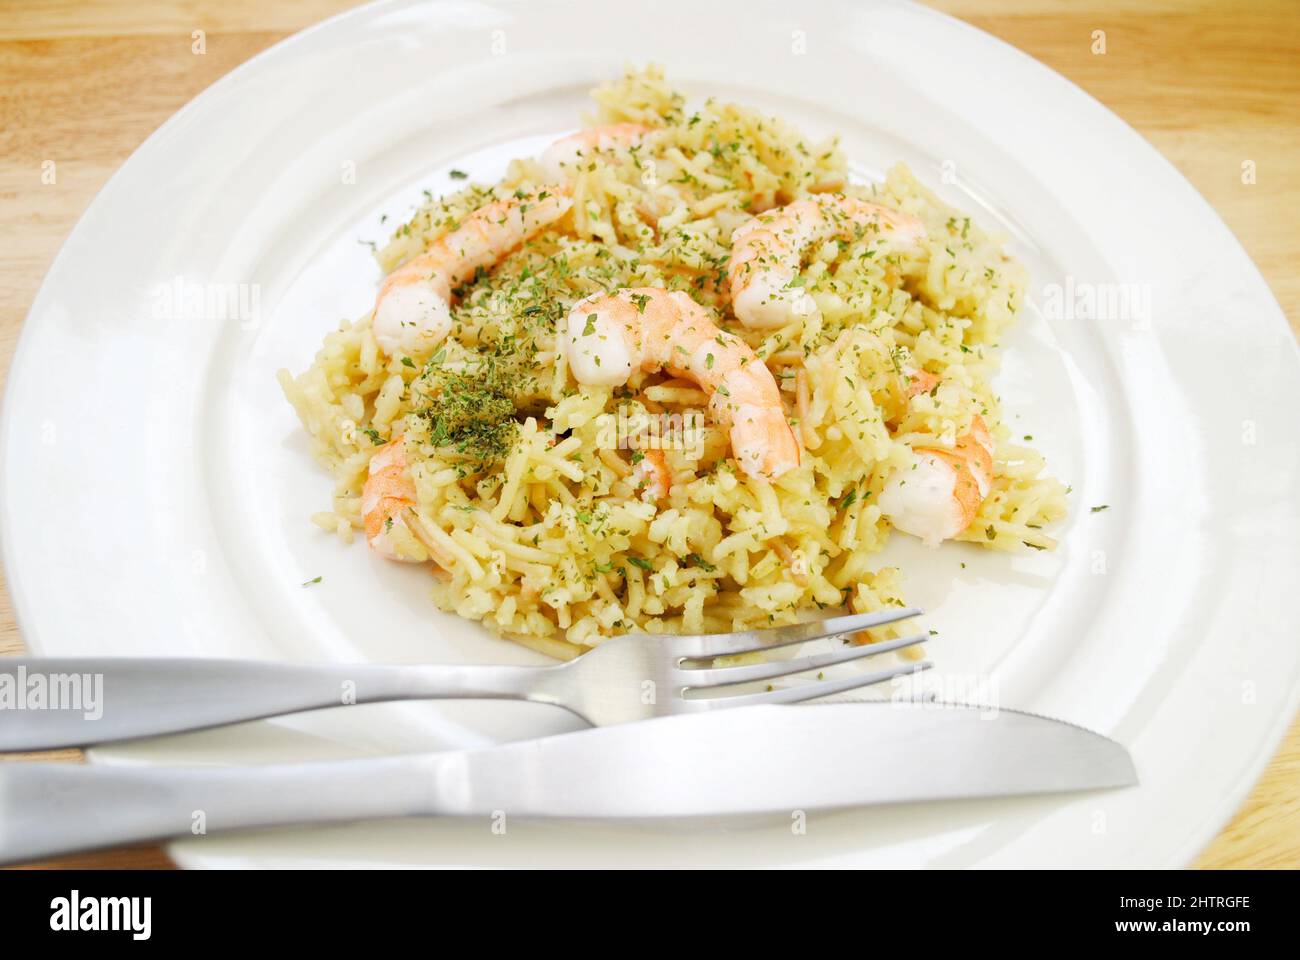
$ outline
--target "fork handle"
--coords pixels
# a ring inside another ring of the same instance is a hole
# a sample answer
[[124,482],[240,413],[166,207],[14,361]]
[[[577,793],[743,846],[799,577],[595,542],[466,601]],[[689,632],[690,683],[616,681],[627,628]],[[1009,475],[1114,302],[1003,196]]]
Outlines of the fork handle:
[[19,658],[0,658],[0,751],[37,750],[86,745],[185,731],[353,703],[439,698],[524,699],[561,704],[554,694],[557,667],[344,664],[312,665],[191,658]]
[[425,815],[455,806],[441,795],[456,788],[458,753],[444,753],[325,762],[239,767],[160,767],[13,762],[0,764],[0,864],[22,863],[110,846],[255,827]]

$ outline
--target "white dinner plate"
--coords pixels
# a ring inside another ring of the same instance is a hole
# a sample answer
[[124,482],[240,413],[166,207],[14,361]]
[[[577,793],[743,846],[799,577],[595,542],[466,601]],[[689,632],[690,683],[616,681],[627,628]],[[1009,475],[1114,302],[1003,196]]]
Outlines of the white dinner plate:
[[[885,558],[903,565],[906,599],[927,609],[942,690],[1065,718],[1108,734],[1133,750],[1142,787],[1103,794],[869,809],[816,816],[801,835],[786,820],[630,827],[588,823],[512,823],[503,837],[486,821],[410,821],[187,838],[170,849],[183,865],[1185,865],[1241,802],[1295,712],[1300,671],[1296,596],[1300,586],[1300,360],[1281,311],[1251,261],[1203,198],[1133,130],[1060,76],[991,37],[927,9],[902,3],[504,2],[385,3],[354,10],[277,45],[218,82],[150,137],[100,193],[59,254],[33,306],[12,368],[3,426],[3,554],[24,638],[40,654],[182,655],[304,659],[524,663],[542,658],[432,608],[421,573],[343,546],[308,523],[332,491],[273,375],[278,367],[303,370],[329,328],[368,309],[379,275],[369,251],[426,191],[449,191],[453,166],[483,181],[577,125],[589,87],[620,72],[625,60],[659,62],[691,95],[727,97],[786,116],[814,135],[840,130],[856,176],[872,178],[900,159],[946,198],[1007,233],[1031,272],[1031,309],[1006,341],[999,387],[1013,431],[1029,434],[1073,492],[1057,552],[1008,557],[953,543],[929,552],[898,536]],[[544,705],[460,703],[355,707],[92,752],[94,762],[251,762],[435,749],[576,729],[577,721]]]

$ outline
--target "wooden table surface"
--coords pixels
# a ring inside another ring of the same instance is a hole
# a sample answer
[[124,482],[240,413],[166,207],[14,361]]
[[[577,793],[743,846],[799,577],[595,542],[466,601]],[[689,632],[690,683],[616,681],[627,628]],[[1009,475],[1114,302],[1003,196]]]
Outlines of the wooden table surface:
[[[1219,212],[1263,272],[1298,334],[1300,330],[1300,129],[1300,19],[1295,0],[1066,0],[934,0],[933,4],[1001,38],[1068,77],[1124,118],[1180,169]],[[25,314],[54,255],[96,192],[137,146],[177,109],[227,72],[286,35],[354,5],[350,0],[132,0],[4,0],[0,39],[0,368],[6,372]],[[1300,867],[1300,726],[1298,721],[1236,817],[1196,862],[1203,867]],[[139,847],[61,861],[53,866],[160,867],[170,863],[159,848]],[[0,654],[21,652],[24,645],[0,579]],[[57,184],[42,184],[42,163],[57,162]],[[204,30],[206,53],[192,52],[194,30]],[[1256,183],[1242,183],[1242,164],[1255,163]],[[1094,31],[1105,33],[1105,53],[1095,53]],[[54,755],[75,762],[74,750]]]

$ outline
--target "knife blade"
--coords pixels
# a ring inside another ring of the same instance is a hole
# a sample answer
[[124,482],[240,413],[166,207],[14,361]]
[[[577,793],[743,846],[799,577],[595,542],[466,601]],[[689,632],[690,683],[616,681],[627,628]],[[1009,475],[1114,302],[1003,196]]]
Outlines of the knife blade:
[[860,702],[757,707],[659,720],[510,744],[464,755],[467,793],[444,799],[469,814],[506,808],[518,815],[556,817],[683,817],[829,808],[954,798],[1030,794],[1121,787],[1138,782],[1132,760],[1122,745],[1077,725],[1023,712],[931,702]]
[[937,703],[880,701],[749,707],[600,728],[470,751],[294,764],[233,767],[172,767],[12,763],[0,765],[0,862],[19,862],[111,845],[189,835],[200,810],[207,830],[412,816],[439,815],[626,819],[706,817],[932,800],[1102,789],[1136,784],[1134,763],[1120,744],[1073,724],[1025,713]]

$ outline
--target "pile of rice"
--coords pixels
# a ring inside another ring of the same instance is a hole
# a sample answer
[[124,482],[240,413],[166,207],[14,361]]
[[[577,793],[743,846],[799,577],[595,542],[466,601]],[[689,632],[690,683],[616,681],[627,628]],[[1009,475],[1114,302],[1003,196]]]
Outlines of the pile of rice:
[[[995,482],[975,521],[959,538],[996,551],[1054,547],[1042,528],[1065,515],[1065,490],[1034,451],[1009,442],[991,386],[998,339],[1021,307],[1026,273],[970,218],[941,202],[900,165],[881,184],[851,185],[837,141],[809,142],[787,123],[744,107],[709,100],[692,109],[653,67],[596,89],[593,123],[638,122],[654,128],[638,148],[593,155],[574,179],[574,207],[560,222],[457,291],[452,334],[428,356],[383,356],[366,316],[329,334],[310,368],[296,378],[281,370],[280,383],[313,440],[314,455],[338,480],[332,509],[311,519],[348,541],[362,525],[360,493],[375,446],[402,435],[418,495],[416,535],[399,544],[411,559],[428,560],[436,604],[555,657],[571,657],[609,637],[628,632],[720,632],[792,622],[812,610],[845,607],[859,613],[903,603],[898,570],[871,564],[892,533],[876,502],[890,470],[910,462],[909,447],[953,443],[981,415],[996,441]],[[707,397],[689,382],[639,373],[623,388],[579,387],[556,348],[556,329],[574,302],[594,292],[643,285],[685,291],[713,312],[720,327],[746,339],[776,376],[803,451],[802,465],[771,483],[747,477],[730,457],[726,433],[706,420],[696,442],[664,451],[673,476],[670,494],[656,505],[638,498],[631,465],[638,451],[618,448],[616,428],[665,414],[702,417]],[[892,249],[874,233],[856,243],[832,242],[811,251],[801,277],[818,310],[777,331],[748,331],[731,315],[725,280],[732,231],[755,213],[820,192],[842,192],[906,211],[923,220],[930,235],[921,256]],[[535,160],[514,160],[504,181],[429,199],[376,255],[385,272],[416,255],[482,203],[548,182]],[[922,368],[943,378],[936,390],[905,403],[903,366]]]

